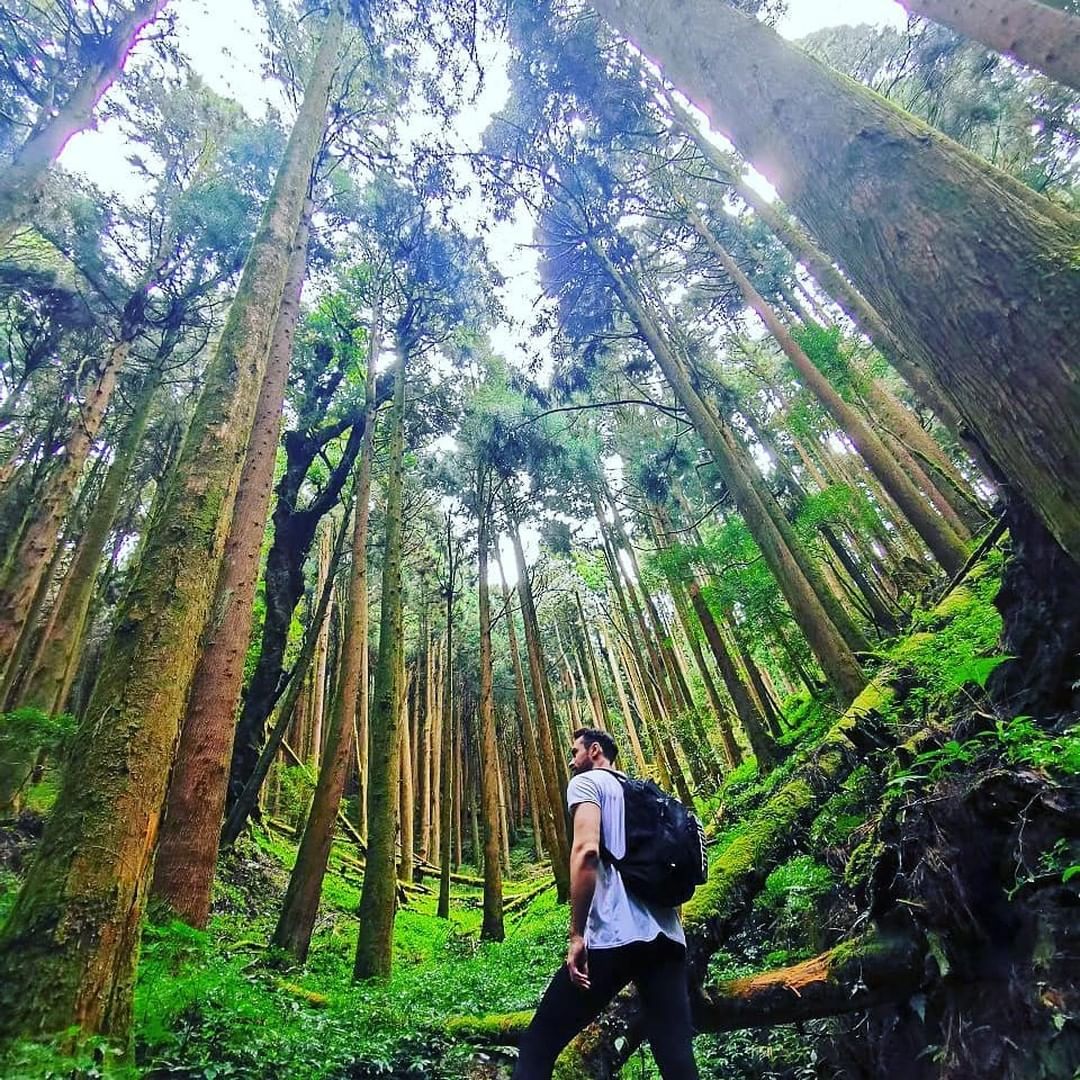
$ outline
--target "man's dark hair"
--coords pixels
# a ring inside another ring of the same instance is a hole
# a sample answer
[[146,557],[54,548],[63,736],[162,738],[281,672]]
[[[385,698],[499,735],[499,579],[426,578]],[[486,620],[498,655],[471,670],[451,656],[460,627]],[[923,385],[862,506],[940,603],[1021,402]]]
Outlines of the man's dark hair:
[[594,742],[600,745],[605,757],[611,762],[615,761],[618,751],[617,745],[608,733],[598,729],[588,728],[582,728],[574,731],[574,739],[582,738],[587,749]]

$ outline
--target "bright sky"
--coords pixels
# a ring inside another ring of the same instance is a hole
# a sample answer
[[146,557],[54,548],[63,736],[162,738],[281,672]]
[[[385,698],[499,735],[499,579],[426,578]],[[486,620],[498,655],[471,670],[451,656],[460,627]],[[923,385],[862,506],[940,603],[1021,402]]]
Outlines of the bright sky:
[[[250,115],[262,115],[269,100],[283,106],[278,85],[263,78],[260,46],[265,40],[262,20],[250,0],[173,0],[171,7],[177,16],[179,47],[211,89],[240,101]],[[524,211],[513,221],[499,224],[486,238],[491,257],[507,279],[502,300],[516,326],[500,325],[491,335],[494,348],[513,362],[521,363],[527,358],[519,342],[533,316],[533,305],[540,292],[536,252],[528,247],[532,239],[532,222]],[[101,187],[131,199],[137,196],[144,186],[126,161],[130,148],[116,124],[107,123],[73,137],[62,155],[63,166],[86,174]],[[788,13],[777,29],[792,40],[827,26],[858,22],[904,26],[907,14],[895,0],[788,0]],[[485,87],[480,99],[462,116],[450,136],[460,149],[478,150],[481,133],[492,115],[501,108],[509,91],[505,62],[497,47],[490,57],[483,57],[487,71]],[[460,207],[459,224],[467,230],[482,216],[478,198]],[[538,550],[538,538],[526,530],[527,555],[531,563]],[[512,583],[515,577],[512,560],[502,559]],[[417,121],[417,132],[425,125]]]

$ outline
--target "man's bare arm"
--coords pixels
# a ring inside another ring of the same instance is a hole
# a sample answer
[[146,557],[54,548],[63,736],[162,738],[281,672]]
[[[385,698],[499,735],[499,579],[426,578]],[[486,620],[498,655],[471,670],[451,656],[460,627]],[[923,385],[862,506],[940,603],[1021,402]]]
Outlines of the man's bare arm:
[[596,887],[600,842],[601,810],[598,804],[586,802],[574,807],[574,832],[570,860],[570,902],[571,914],[570,939],[567,957],[567,962],[572,982],[583,988],[588,988],[589,984],[584,934],[589,911]]

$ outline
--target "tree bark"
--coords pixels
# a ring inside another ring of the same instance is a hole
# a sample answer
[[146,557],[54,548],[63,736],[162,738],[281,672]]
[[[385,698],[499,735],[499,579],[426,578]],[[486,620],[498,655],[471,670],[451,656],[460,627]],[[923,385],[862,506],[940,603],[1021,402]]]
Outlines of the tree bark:
[[738,671],[723,639],[722,633],[696,583],[692,583],[689,587],[691,602],[704,630],[705,636],[744,730],[762,772],[768,771],[778,763],[775,745],[768,735],[764,720],[751,698],[749,691],[739,676]]
[[265,779],[284,742],[285,734],[303,694],[306,678],[314,657],[319,634],[326,621],[338,568],[345,547],[348,513],[347,512],[336,537],[327,578],[305,633],[302,646],[286,691],[277,707],[277,718],[257,761],[248,782],[231,808],[222,829],[220,846],[227,847],[235,843],[255,807]]
[[670,93],[664,90],[663,94],[674,115],[679,129],[691,138],[700,153],[798,261],[804,265],[818,284],[840,308],[856,327],[866,334],[881,353],[954,435],[963,437],[964,423],[954,405],[947,401],[922,368],[911,362],[879,314],[837,268],[829,257],[805,231],[778,206],[757,193],[727,162],[721,152],[706,139],[689,113],[683,109]]
[[127,1040],[130,1032],[132,997],[141,926],[169,767],[226,539],[237,480],[264,370],[268,343],[313,162],[323,130],[330,80],[343,26],[343,13],[336,6],[331,12],[301,108],[215,354],[204,377],[204,388],[157,519],[149,534],[70,758],[78,767],[68,769],[32,867],[0,935],[0,1042],[77,1029]]
[[590,244],[605,267],[631,319],[635,323],[713,458],[734,496],[740,511],[759,546],[812,650],[818,658],[841,703],[850,703],[865,684],[865,679],[853,654],[785,540],[765,503],[758,495],[753,482],[733,453],[734,438],[727,438],[716,413],[705,402],[693,386],[685,366],[663,340],[655,324],[623,277],[593,239]]
[[565,783],[564,766],[556,755],[547,695],[544,684],[546,680],[539,640],[536,613],[523,549],[517,524],[511,517],[509,530],[514,550],[516,570],[518,575],[517,588],[522,611],[522,617],[530,675],[537,718],[538,739],[545,787],[553,813],[557,846],[551,849],[553,863],[558,860],[569,865],[569,842],[565,814],[561,811],[565,803]]
[[774,182],[789,207],[830,252],[911,355],[958,410],[993,463],[1035,509],[1067,552],[1080,559],[1080,427],[1075,421],[1080,402],[1074,355],[1080,282],[1073,257],[1077,232],[1075,220],[878,96],[811,59],[761,23],[718,0],[677,0],[661,9],[645,0],[593,0],[593,6],[664,68],[668,77],[724,129],[742,154]]
[[101,427],[120,372],[143,325],[144,292],[138,292],[125,311],[124,328],[111,349],[95,385],[82,405],[77,408],[77,416],[58,463],[53,467],[37,494],[0,588],[0,662],[6,675],[11,666],[17,644],[26,624],[33,599],[56,550],[61,528],[93,444]]
[[[346,605],[346,621],[341,662],[322,761],[312,803],[273,940],[275,946],[288,952],[301,962],[306,959],[314,926],[330,851],[353,748],[355,711],[367,638],[358,623],[363,614],[361,596],[366,597],[366,575],[368,532],[368,515],[361,512],[360,500],[369,494],[362,491],[363,464],[357,470],[357,493],[352,542],[352,560]],[[369,378],[364,421],[373,425],[373,378]],[[373,343],[369,350],[369,364],[373,370],[376,348]],[[402,852],[411,858],[411,835],[407,849],[403,833]],[[411,881],[411,866],[408,873],[402,872],[394,880]]]
[[122,71],[128,56],[143,29],[156,19],[168,0],[144,0],[122,15],[115,26],[94,50],[94,58],[82,74],[68,99],[56,110],[43,110],[30,135],[17,151],[12,162],[0,175],[0,247],[4,246],[18,228],[31,219],[40,201],[47,173],[59,157],[70,138],[90,125],[98,102]]
[[904,5],[911,13],[936,22],[995,51],[1012,57],[1080,92],[1080,18],[1035,0],[904,0]]
[[277,451],[282,406],[306,271],[311,202],[309,196],[292,242],[289,263],[234,505],[221,573],[216,588],[214,619],[204,632],[206,639],[196,667],[168,791],[151,893],[169,906],[180,919],[204,929],[209,916],[212,881],[216,869],[230,755],[253,615],[253,605]]
[[556,882],[560,903],[569,899],[569,863],[558,859],[559,843],[554,817],[562,811],[561,805],[551,806],[541,762],[537,734],[529,709],[510,595],[500,561],[496,559],[505,598],[508,642],[515,682],[515,696],[523,737],[526,770],[532,782],[534,811],[540,825],[541,834],[538,839],[552,856],[552,869]]
[[858,411],[844,400],[797,343],[769,305],[738,266],[694,207],[687,204],[685,208],[690,222],[736,286],[747,304],[761,319],[797,372],[801,380],[849,437],[872,471],[947,572],[954,575],[967,558],[966,546],[942,518],[937,515],[901,468],[896,459]]
[[388,419],[389,433],[385,532],[379,644],[369,736],[369,754],[367,864],[359,910],[361,920],[353,978],[358,979],[387,975],[391,972],[395,907],[395,797],[400,766],[398,753],[401,687],[400,671],[404,645],[402,564],[403,544],[404,405],[407,350],[405,343],[398,340],[393,403]]
[[409,721],[409,709],[411,677],[403,671],[401,675],[403,691],[402,696],[399,739],[400,771],[398,787],[398,842],[399,852],[397,876],[399,880],[412,881],[414,874],[415,797],[412,738]]
[[481,466],[481,474],[476,488],[478,536],[478,597],[480,638],[478,723],[479,733],[479,773],[483,830],[484,874],[482,940],[500,941],[504,938],[502,884],[502,868],[500,860],[500,815],[499,762],[494,712],[488,551],[492,495],[490,488],[491,480],[485,466]]

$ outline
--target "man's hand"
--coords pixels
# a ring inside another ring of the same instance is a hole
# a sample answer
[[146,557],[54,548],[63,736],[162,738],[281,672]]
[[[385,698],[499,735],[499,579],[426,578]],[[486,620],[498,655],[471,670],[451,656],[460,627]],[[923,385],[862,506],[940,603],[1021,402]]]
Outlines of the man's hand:
[[584,938],[577,934],[572,934],[569,941],[566,962],[567,967],[572,984],[583,990],[588,990],[591,985],[588,973],[588,955],[587,948]]

